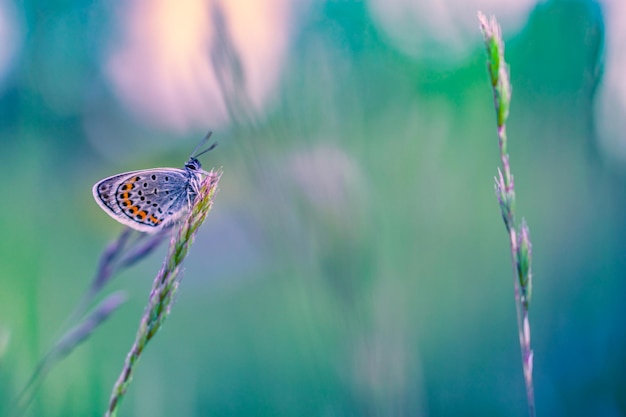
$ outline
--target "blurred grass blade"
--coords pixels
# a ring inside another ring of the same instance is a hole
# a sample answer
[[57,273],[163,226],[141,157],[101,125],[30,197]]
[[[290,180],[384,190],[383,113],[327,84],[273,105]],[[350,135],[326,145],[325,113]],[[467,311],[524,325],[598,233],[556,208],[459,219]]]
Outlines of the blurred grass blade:
[[83,321],[66,332],[59,340],[41,360],[25,386],[16,399],[12,408],[8,415],[21,416],[26,410],[30,404],[35,392],[45,376],[53,366],[67,356],[91,335],[97,327],[101,324],[126,301],[126,295],[121,290],[112,294],[102,301]]

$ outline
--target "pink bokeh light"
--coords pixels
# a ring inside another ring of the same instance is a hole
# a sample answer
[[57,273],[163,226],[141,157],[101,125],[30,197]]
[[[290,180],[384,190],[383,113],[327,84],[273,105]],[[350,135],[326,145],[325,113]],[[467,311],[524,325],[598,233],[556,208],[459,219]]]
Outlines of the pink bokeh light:
[[274,0],[262,2],[248,2],[244,0],[208,2],[200,0],[190,0],[183,2],[172,2],[165,0],[133,0],[115,12],[119,35],[113,42],[105,59],[105,71],[113,90],[123,106],[142,123],[180,133],[196,128],[205,129],[208,125],[215,129],[228,123],[232,115],[228,113],[224,97],[212,60],[212,50],[221,40],[217,36],[215,14],[217,9],[223,18],[225,28],[242,68],[245,81],[245,94],[252,111],[259,113],[264,111],[277,87],[286,56],[291,25],[291,6],[289,0]]

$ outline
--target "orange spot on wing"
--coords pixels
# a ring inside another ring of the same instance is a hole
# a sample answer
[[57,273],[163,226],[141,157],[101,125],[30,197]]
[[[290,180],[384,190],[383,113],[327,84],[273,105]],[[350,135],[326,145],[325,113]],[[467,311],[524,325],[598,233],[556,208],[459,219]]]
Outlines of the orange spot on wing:
[[152,223],[156,225],[160,223],[160,220],[156,218],[152,215],[150,215],[149,219]]
[[132,205],[130,198],[130,194],[128,190],[134,188],[132,184],[137,181],[137,177],[132,177],[134,178],[129,179],[126,183],[122,185],[121,190],[125,192],[120,194],[121,204],[122,205],[127,208],[128,212],[124,212],[128,215],[129,214],[132,216],[137,215],[141,221],[145,220],[147,216],[147,212],[139,209],[139,206]]

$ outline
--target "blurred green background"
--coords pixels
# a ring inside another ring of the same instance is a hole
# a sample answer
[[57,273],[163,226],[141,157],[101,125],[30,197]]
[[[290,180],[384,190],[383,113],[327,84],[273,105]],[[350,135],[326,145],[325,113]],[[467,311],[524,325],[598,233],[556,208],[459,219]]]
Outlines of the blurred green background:
[[[509,123],[509,146],[518,199],[516,212],[529,222],[533,246],[534,288],[530,315],[535,356],[534,378],[538,416],[626,416],[626,219],[624,109],[621,77],[626,11],[617,1],[428,2],[424,1],[224,2],[14,2],[0,1],[0,278],[0,416],[25,383],[39,359],[60,335],[62,325],[88,286],[103,248],[123,228],[100,210],[91,197],[91,186],[100,179],[124,171],[163,166],[180,167],[205,132],[212,129],[220,147],[201,158],[205,168],[224,167],[219,194],[188,258],[176,305],[162,330],[146,350],[120,411],[123,416],[527,416],[516,322],[508,241],[492,188],[499,160],[493,103],[475,11],[494,12],[502,23],[513,85],[513,101]],[[103,293],[124,289],[130,298],[110,319],[47,376],[26,415],[36,416],[101,416],[137,328],[154,277],[165,252],[165,247],[115,279]]]

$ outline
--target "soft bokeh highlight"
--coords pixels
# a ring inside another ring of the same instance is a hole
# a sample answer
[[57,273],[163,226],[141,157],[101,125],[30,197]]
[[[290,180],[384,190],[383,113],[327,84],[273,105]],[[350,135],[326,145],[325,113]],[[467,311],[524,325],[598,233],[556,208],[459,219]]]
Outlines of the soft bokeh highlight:
[[[275,0],[259,3],[241,0],[208,2],[197,0],[176,3],[165,0],[154,1],[134,0],[114,11],[119,33],[113,40],[105,63],[106,73],[116,94],[126,108],[146,123],[182,133],[194,128],[204,128],[209,125],[218,128],[230,120],[224,94],[228,94],[215,72],[213,59],[217,49],[230,40],[241,66],[245,83],[243,87],[254,109],[259,112],[274,95],[286,56],[291,31],[292,3],[286,0]],[[223,23],[225,33],[219,33],[215,27]]]

